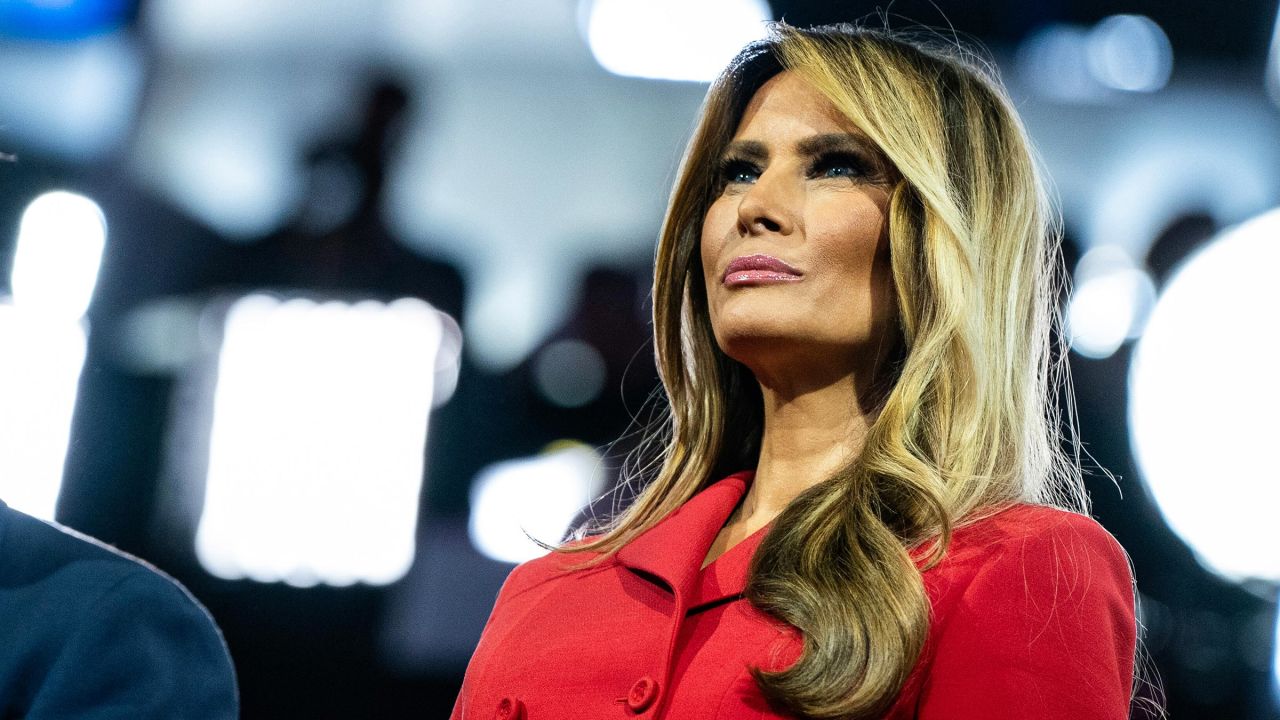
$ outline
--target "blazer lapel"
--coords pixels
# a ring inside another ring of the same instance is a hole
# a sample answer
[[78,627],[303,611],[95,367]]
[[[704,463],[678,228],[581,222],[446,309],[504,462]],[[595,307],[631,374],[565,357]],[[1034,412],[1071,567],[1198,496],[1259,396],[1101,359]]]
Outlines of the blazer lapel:
[[701,571],[693,592],[688,597],[688,609],[695,612],[699,607],[718,603],[728,598],[736,598],[744,592],[749,569],[756,550],[772,525],[767,525],[741,541],[722,554],[711,564]]
[[746,470],[729,476],[704,489],[667,517],[619,550],[615,557],[620,564],[633,570],[655,576],[669,585],[676,595],[677,603],[684,609],[691,607],[699,594],[701,565],[715,538],[745,492],[754,473]]

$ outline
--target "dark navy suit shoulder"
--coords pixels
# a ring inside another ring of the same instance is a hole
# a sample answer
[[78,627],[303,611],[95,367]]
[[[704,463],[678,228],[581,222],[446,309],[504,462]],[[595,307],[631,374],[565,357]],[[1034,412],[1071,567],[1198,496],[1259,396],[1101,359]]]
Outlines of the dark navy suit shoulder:
[[0,718],[80,718],[98,720],[121,718],[183,718],[221,720],[239,716],[234,674],[224,641],[206,610],[178,583],[144,562],[70,530],[24,515],[0,503]]

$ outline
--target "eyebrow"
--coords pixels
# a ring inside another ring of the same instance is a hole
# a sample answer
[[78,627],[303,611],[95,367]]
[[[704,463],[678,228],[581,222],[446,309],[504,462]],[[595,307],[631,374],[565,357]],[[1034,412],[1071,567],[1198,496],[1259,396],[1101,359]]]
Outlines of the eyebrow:
[[755,162],[765,162],[770,155],[764,142],[749,140],[736,140],[728,144],[723,152],[723,157],[736,157]]
[[812,136],[799,141],[796,146],[800,153],[806,155],[815,155],[827,152],[844,150],[866,152],[879,156],[879,152],[866,136],[850,133],[833,133]]
[[[808,137],[798,142],[795,147],[801,155],[816,155],[833,151],[855,151],[867,153],[878,158],[881,154],[871,141],[864,136],[853,133],[828,133]],[[725,148],[724,157],[732,156],[755,162],[763,162],[768,160],[770,154],[765,143],[753,140],[737,140],[732,142]]]

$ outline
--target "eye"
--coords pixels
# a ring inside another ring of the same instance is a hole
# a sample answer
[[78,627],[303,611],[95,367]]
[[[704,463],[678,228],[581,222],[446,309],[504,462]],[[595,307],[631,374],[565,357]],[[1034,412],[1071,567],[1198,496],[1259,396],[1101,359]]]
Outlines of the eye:
[[861,179],[866,177],[870,174],[868,164],[861,158],[854,154],[845,152],[835,152],[821,155],[814,160],[809,172],[810,177],[815,179],[842,178]]
[[760,176],[760,168],[750,161],[736,158],[725,158],[720,164],[719,180],[722,186],[737,184],[746,184],[753,183]]

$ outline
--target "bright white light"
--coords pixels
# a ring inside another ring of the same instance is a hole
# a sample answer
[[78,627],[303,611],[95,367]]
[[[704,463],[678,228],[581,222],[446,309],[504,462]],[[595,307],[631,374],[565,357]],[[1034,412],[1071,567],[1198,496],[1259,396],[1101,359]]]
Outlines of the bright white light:
[[488,557],[504,562],[517,563],[543,555],[546,551],[528,537],[552,544],[562,541],[575,517],[600,491],[603,477],[600,455],[587,446],[576,443],[552,445],[547,452],[535,457],[498,463],[483,470],[472,485],[469,533],[473,545]]
[[1108,357],[1116,351],[1125,340],[1139,336],[1153,304],[1155,293],[1154,284],[1145,272],[1135,267],[1126,252],[1115,246],[1100,246],[1090,250],[1081,260],[1075,274],[1075,288],[1068,307],[1067,323],[1072,348],[1084,356],[1096,359]]
[[1099,359],[1111,356],[1125,340],[1132,323],[1144,275],[1132,269],[1093,279],[1078,287],[1071,299],[1068,315],[1072,349],[1087,357]]
[[1158,90],[1167,84],[1172,70],[1173,58],[1171,44],[1160,26],[1145,15],[1113,15],[1100,21],[1089,34],[1086,49],[1087,63],[1095,78],[1105,86],[1119,90],[1135,92],[1149,92]]
[[712,81],[744,45],[764,36],[764,24],[772,18],[772,11],[765,0],[703,0],[697,3],[678,0],[583,0],[587,40],[598,63],[608,71],[618,75],[658,79],[706,82]]
[[13,293],[11,302],[0,302],[0,425],[0,495],[9,505],[38,518],[53,519],[60,489],[80,375],[86,350],[86,336],[81,320],[93,294],[106,238],[106,224],[100,207],[87,197],[63,191],[45,193],[31,202],[21,217],[10,283]]
[[216,576],[309,586],[314,584],[389,583],[403,576],[412,561],[428,416],[432,403],[435,364],[444,326],[438,312],[422,301],[403,299],[386,305],[370,301],[351,304],[250,295],[234,303],[226,318],[215,394],[204,505],[195,540],[200,562]]
[[534,382],[540,393],[553,404],[563,407],[579,407],[595,400],[603,388],[607,373],[605,363],[599,352],[588,343],[573,338],[551,343],[535,357],[533,365]]
[[1275,381],[1275,363],[1280,354],[1280,300],[1274,271],[1280,264],[1280,210],[1274,210],[1229,231],[1190,258],[1170,280],[1152,314],[1136,350],[1129,377],[1129,421],[1132,444],[1142,474],[1171,528],[1193,548],[1202,562],[1225,577],[1280,580],[1280,555],[1276,551],[1274,515],[1280,504],[1280,472],[1273,449],[1280,434],[1280,384]]
[[12,286],[14,305],[29,311],[35,311],[64,320],[76,320],[86,312],[95,287],[106,237],[106,224],[100,207],[87,197],[63,191],[42,194],[29,204],[22,216],[12,270]]
[[0,498],[16,509],[42,519],[53,519],[61,484],[79,378],[85,353],[86,339],[81,326],[75,322],[53,322],[45,315],[0,302],[0,423]]

